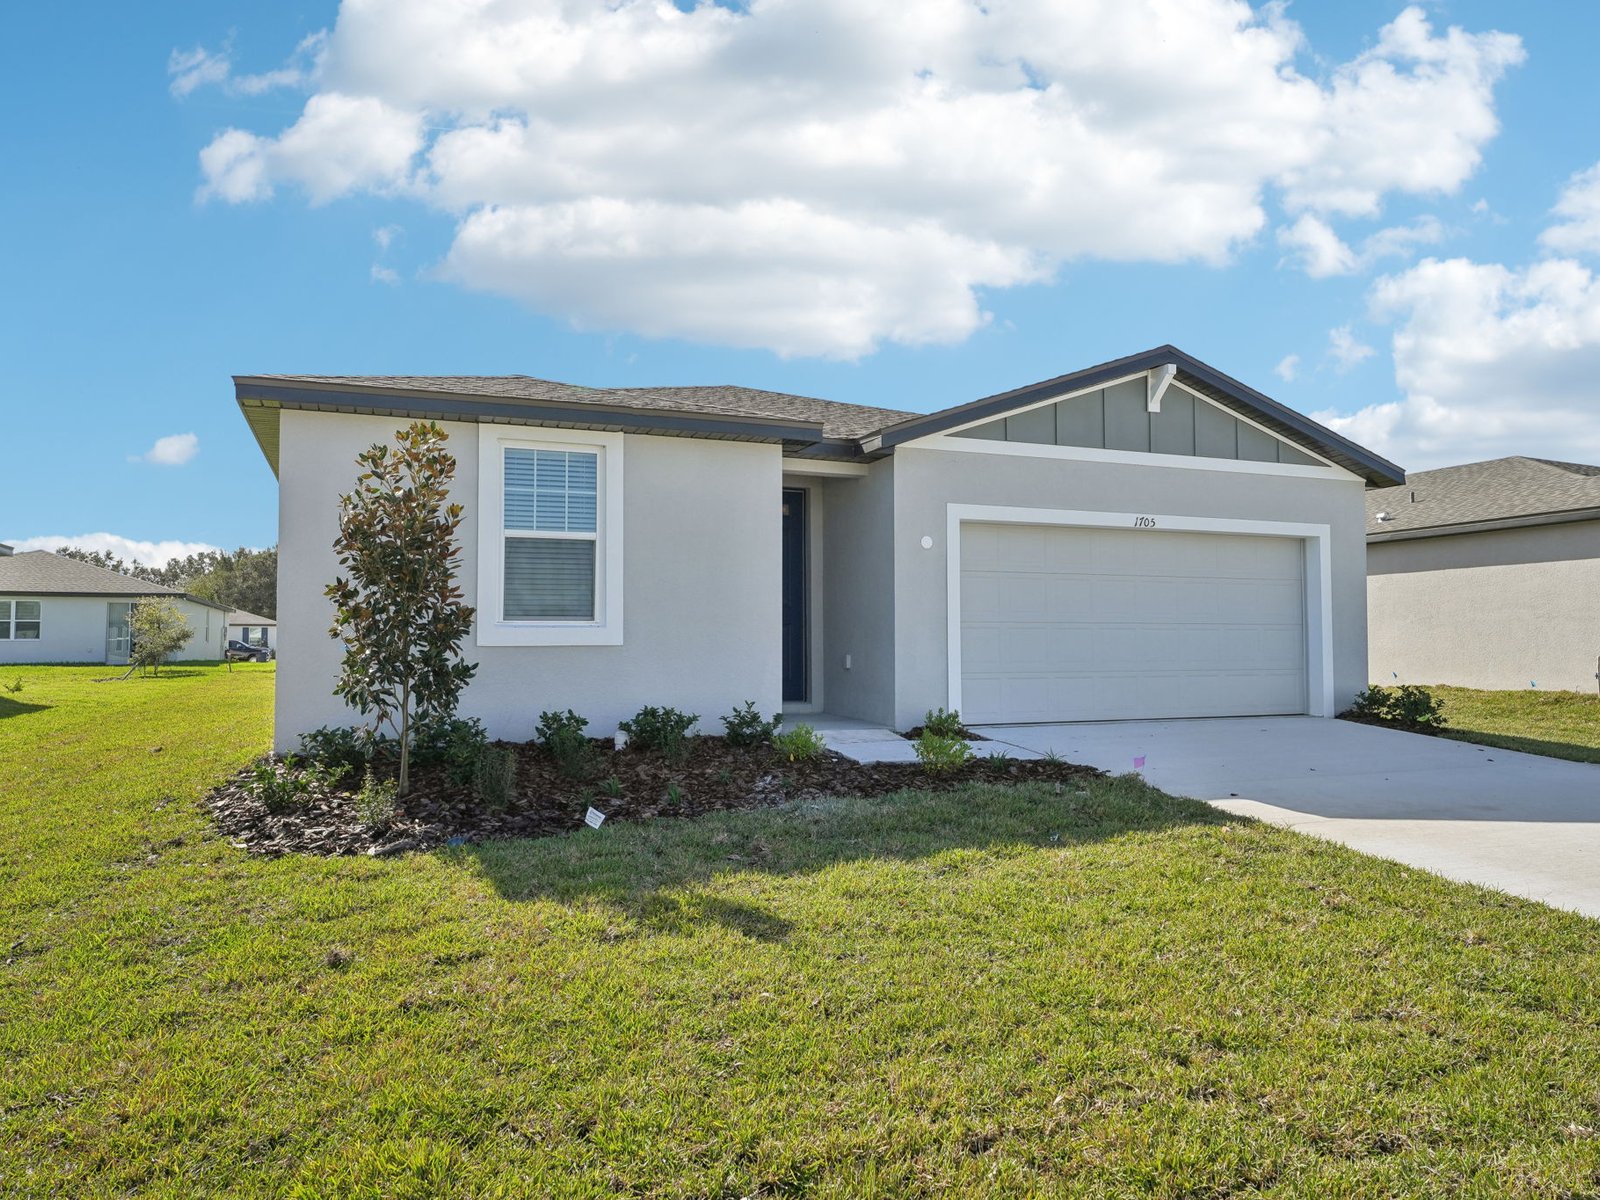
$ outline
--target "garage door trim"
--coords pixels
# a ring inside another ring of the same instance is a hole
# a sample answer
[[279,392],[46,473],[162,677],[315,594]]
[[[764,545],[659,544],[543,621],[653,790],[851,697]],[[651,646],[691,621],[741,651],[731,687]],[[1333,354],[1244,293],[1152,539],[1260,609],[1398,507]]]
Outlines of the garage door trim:
[[1238,534],[1299,539],[1304,547],[1307,709],[1312,716],[1334,717],[1332,603],[1329,525],[1145,513],[1069,510],[948,503],[947,507],[947,643],[949,708],[959,711],[962,699],[961,622],[962,532],[963,523],[1039,525],[1203,534]]

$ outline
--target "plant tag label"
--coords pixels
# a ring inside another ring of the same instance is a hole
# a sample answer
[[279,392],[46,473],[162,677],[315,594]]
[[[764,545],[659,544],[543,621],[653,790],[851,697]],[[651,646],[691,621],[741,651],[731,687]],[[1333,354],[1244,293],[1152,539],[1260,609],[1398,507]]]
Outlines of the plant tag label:
[[592,828],[598,828],[602,825],[606,818],[605,814],[590,805],[585,815],[585,824]]

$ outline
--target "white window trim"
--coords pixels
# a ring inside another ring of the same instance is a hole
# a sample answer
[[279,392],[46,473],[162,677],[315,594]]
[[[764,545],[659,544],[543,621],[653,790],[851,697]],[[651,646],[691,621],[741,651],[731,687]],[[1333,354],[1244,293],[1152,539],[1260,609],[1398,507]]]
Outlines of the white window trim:
[[1304,541],[1307,714],[1330,718],[1336,715],[1334,682],[1331,559],[1331,529],[1330,525],[1138,513],[1127,513],[961,504],[947,504],[947,616],[948,708],[958,712],[962,702],[961,619],[961,530],[964,523],[1045,525],[1138,530],[1287,537]]
[[[0,596],[0,602],[8,605],[7,615],[4,621],[0,623],[0,640],[9,641],[26,641],[33,642],[42,640],[43,626],[43,606],[42,601],[27,597]],[[38,636],[34,638],[16,638],[15,633],[16,626],[23,618],[18,617],[17,606],[22,603],[36,604],[39,609],[39,617],[28,622],[39,626]]]
[[[477,645],[484,646],[563,646],[623,644],[623,492],[624,485],[623,434],[615,433],[487,424],[479,426]],[[597,451],[597,621],[511,621],[503,620],[504,452],[507,448]]]

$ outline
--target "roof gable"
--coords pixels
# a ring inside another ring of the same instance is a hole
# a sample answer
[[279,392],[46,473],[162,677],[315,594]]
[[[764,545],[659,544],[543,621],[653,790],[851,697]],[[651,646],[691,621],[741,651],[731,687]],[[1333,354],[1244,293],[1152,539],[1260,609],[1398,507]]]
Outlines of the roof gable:
[[1158,348],[891,425],[866,442],[867,451],[891,451],[895,446],[936,433],[944,433],[986,418],[993,418],[1117,383],[1169,364],[1176,368],[1176,382],[1226,409],[1230,409],[1284,441],[1353,472],[1377,487],[1397,484],[1405,478],[1401,468],[1361,446],[1168,344]]

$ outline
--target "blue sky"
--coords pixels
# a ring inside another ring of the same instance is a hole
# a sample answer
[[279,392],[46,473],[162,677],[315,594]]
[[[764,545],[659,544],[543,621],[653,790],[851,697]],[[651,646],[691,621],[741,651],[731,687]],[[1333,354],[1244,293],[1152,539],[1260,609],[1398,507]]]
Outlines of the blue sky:
[[0,53],[8,97],[0,354],[7,367],[0,541],[110,534],[97,542],[159,559],[179,546],[272,544],[277,488],[232,401],[231,374],[529,374],[590,384],[736,383],[914,410],[932,410],[1169,341],[1414,468],[1517,452],[1600,461],[1600,287],[1593,278],[1600,229],[1600,93],[1587,50],[1600,41],[1600,8],[1553,4],[1295,4],[1279,12],[1218,0],[1163,7],[1138,0],[988,6],[775,2],[662,17],[652,6],[508,4],[455,23],[421,0],[349,0],[339,3],[108,5],[17,9]]

